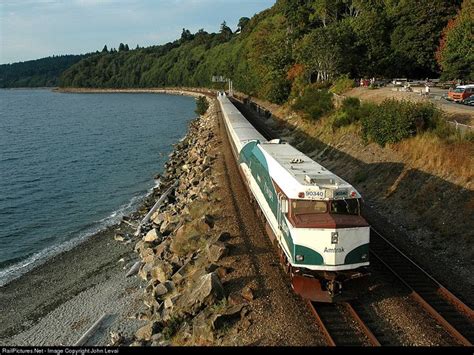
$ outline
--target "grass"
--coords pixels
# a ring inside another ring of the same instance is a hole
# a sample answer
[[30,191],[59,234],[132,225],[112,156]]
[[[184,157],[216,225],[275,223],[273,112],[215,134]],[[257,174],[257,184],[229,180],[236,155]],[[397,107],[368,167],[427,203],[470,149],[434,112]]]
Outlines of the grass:
[[447,142],[433,133],[426,133],[421,135],[410,138],[398,143],[395,148],[411,165],[420,169],[426,172],[433,173],[441,177],[450,177],[450,180],[456,180],[461,185],[472,188],[474,184],[474,144],[468,141]]

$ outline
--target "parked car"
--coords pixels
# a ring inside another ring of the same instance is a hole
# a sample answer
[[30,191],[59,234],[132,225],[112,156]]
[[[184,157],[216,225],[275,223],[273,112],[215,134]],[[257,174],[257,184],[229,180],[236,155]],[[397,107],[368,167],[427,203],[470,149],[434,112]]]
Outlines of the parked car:
[[454,90],[450,90],[448,93],[448,99],[449,99],[456,102],[460,102],[468,98],[472,95],[474,94],[474,85],[460,85],[462,86],[457,86]]
[[461,103],[467,105],[474,106],[474,95],[471,95],[471,96],[461,101]]

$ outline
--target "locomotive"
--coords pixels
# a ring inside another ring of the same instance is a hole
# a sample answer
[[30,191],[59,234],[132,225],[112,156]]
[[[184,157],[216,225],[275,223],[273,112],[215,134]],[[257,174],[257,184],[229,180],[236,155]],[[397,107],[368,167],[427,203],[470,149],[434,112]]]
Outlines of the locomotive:
[[278,139],[267,141],[240,112],[224,93],[218,93],[218,99],[228,137],[242,176],[252,198],[258,205],[265,219],[267,233],[274,244],[278,246],[280,260],[291,278],[291,283],[295,292],[308,300],[322,302],[337,302],[357,297],[364,279],[368,276],[370,226],[361,215],[361,195],[354,187],[289,144]]

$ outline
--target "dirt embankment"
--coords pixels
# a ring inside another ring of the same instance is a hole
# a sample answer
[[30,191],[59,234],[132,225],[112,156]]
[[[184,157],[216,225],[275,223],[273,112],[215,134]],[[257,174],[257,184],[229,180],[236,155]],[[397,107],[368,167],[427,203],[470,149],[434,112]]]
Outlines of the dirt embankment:
[[471,142],[464,145],[447,146],[428,137],[416,137],[397,144],[382,148],[375,144],[364,144],[359,135],[359,128],[352,126],[333,132],[328,119],[312,122],[303,119],[289,109],[258,100],[254,100],[264,114],[263,109],[269,110],[274,116],[266,119],[267,125],[273,129],[280,138],[284,139],[355,186],[365,199],[365,213],[371,224],[382,232],[404,251],[470,304],[474,303],[474,268],[473,264],[474,256],[473,240],[474,218],[474,149]]

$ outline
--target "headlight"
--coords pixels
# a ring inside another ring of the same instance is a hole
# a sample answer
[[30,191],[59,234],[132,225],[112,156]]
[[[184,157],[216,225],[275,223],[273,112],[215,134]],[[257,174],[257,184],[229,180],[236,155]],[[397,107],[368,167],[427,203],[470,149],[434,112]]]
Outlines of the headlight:
[[300,262],[303,261],[304,261],[304,256],[302,255],[296,255],[296,261]]

